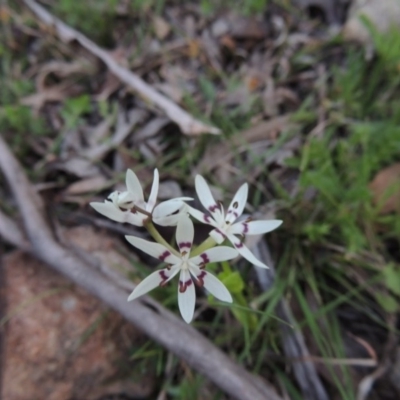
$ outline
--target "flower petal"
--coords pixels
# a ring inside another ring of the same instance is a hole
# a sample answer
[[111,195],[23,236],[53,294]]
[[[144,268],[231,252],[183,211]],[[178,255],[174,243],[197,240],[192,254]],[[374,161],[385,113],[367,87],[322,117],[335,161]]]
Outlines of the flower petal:
[[143,226],[143,220],[147,217],[142,214],[138,213],[133,213],[129,211],[123,211],[118,207],[108,200],[103,203],[99,202],[94,202],[90,203],[91,207],[101,214],[114,221],[122,223],[129,223],[136,226]]
[[142,226],[144,225],[144,221],[148,218],[147,216],[138,212],[137,213],[133,213],[129,211],[128,210],[125,214],[126,220],[125,222],[129,223],[136,226]]
[[195,184],[196,192],[200,201],[205,208],[214,216],[218,222],[221,218],[222,213],[221,212],[220,206],[215,200],[207,183],[204,178],[200,175],[196,175],[195,180]]
[[233,235],[228,235],[228,238],[236,249],[237,249],[241,256],[247,260],[252,264],[259,267],[265,268],[269,268],[269,267],[256,258],[250,250],[246,247],[244,243],[240,241],[241,240]]
[[109,196],[117,206],[122,208],[129,209],[133,208],[135,199],[132,192],[126,191],[118,194],[117,198],[116,199],[113,193]]
[[188,323],[192,321],[194,313],[196,296],[195,291],[194,285],[189,273],[187,270],[182,270],[180,276],[179,286],[178,293],[178,303],[181,314],[183,319]]
[[120,193],[119,191],[115,191],[111,193],[110,193],[108,197],[107,197],[114,205],[118,206],[118,201]]
[[126,175],[126,182],[127,190],[133,194],[135,198],[135,201],[144,201],[144,199],[142,187],[135,173],[130,169],[128,169]]
[[166,269],[161,269],[163,270],[156,271],[151,274],[138,284],[133,291],[129,296],[127,301],[131,301],[154,289],[166,280],[164,274],[167,272],[171,272]]
[[181,201],[173,199],[159,203],[156,207],[155,207],[152,214],[154,218],[158,218],[167,216],[176,212],[182,207],[184,203]]
[[135,247],[144,252],[158,259],[163,262],[170,264],[177,264],[181,262],[180,258],[173,254],[164,246],[158,243],[152,242],[133,236],[129,236],[125,236],[127,241]]
[[189,214],[197,220],[203,223],[204,223],[217,227],[217,225],[215,221],[211,216],[200,211],[192,207],[188,206],[188,210]]
[[217,228],[213,230],[208,234],[217,242],[215,243],[221,244],[226,238],[226,236],[224,232],[223,232],[218,228]]
[[227,211],[225,221],[228,222],[232,223],[242,214],[247,201],[248,193],[248,187],[247,183],[244,183],[238,190],[235,195],[231,202],[231,203]]
[[193,242],[194,232],[194,228],[193,223],[188,216],[189,215],[182,214],[177,224],[176,237],[176,241],[182,255],[185,254],[189,254],[191,250]]
[[279,220],[260,220],[258,221],[251,221],[247,223],[248,229],[249,230],[245,233],[251,235],[260,234],[264,234],[269,232],[272,231],[277,228],[281,225],[283,221]]
[[223,261],[230,260],[238,256],[238,251],[231,247],[223,246],[218,246],[205,251],[199,255],[189,259],[189,261],[197,265],[203,265],[207,264],[211,262],[218,262]]
[[99,213],[117,222],[125,222],[125,215],[124,217],[125,212],[122,211],[116,206],[111,202],[107,201],[103,202],[91,202],[90,205],[93,208]]
[[204,273],[202,277],[204,284],[204,288],[219,300],[231,303],[233,301],[232,297],[230,293],[223,283],[216,277],[210,273],[205,271],[201,271]]
[[161,226],[176,226],[179,220],[180,216],[180,214],[172,214],[174,215],[169,215],[169,216],[153,218],[153,222]]
[[156,204],[159,187],[159,175],[157,167],[154,171],[154,174],[152,186],[150,194],[148,201],[146,205],[146,211],[147,211],[151,212]]

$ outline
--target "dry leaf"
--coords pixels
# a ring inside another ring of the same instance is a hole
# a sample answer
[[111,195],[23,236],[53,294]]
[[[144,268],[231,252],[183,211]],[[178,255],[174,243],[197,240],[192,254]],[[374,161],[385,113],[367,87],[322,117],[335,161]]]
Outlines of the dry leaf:
[[27,105],[33,107],[37,112],[44,106],[46,102],[58,102],[70,97],[78,95],[82,92],[83,88],[74,81],[66,81],[50,86],[45,83],[50,74],[53,74],[59,78],[65,78],[74,75],[93,73],[94,72],[94,68],[84,60],[79,60],[70,63],[61,61],[52,61],[45,64],[41,67],[36,79],[36,93],[25,97],[21,100],[21,104]]
[[108,99],[110,95],[111,95],[121,87],[121,83],[119,79],[109,71],[107,71],[105,80],[100,89],[98,94],[96,94],[95,99],[98,101],[103,101]]
[[201,36],[203,48],[210,63],[212,67],[217,71],[222,71],[222,60],[219,46],[216,40],[211,34],[209,30],[204,29]]
[[245,78],[245,82],[247,89],[251,92],[253,92],[259,89],[264,85],[264,81],[258,76],[255,74],[254,74],[246,77]]
[[93,160],[97,160],[101,159],[112,149],[120,145],[127,137],[131,133],[135,126],[143,120],[146,114],[143,110],[139,109],[132,109],[127,113],[121,108],[118,113],[115,131],[108,141],[103,141],[99,143],[95,146],[93,146],[82,151],[81,155],[88,159]]
[[236,43],[233,38],[229,35],[225,35],[221,37],[219,41],[220,45],[228,49],[232,52],[235,51],[236,47]]
[[33,108],[37,112],[48,102],[61,102],[67,98],[72,97],[77,95],[82,92],[82,87],[77,85],[71,86],[71,84],[67,82],[62,83],[48,88],[44,88],[36,93],[25,97],[20,100],[21,104],[29,106]]
[[91,126],[83,127],[85,131],[85,138],[87,141],[89,146],[94,146],[104,140],[109,135],[113,121],[112,116],[108,116],[101,121],[95,126]]
[[4,23],[8,23],[11,17],[11,14],[9,8],[4,5],[0,6],[0,21],[2,21]]
[[100,174],[100,169],[90,161],[86,159],[76,156],[77,157],[72,157],[64,161],[61,161],[54,166],[58,169],[65,171],[71,174],[81,178],[85,178]]
[[108,180],[104,177],[100,175],[77,181],[68,186],[65,192],[68,195],[74,195],[92,192],[98,191],[112,185],[112,181],[106,181]]
[[229,32],[229,24],[225,16],[216,20],[211,26],[211,32],[214,37],[219,37],[225,35]]
[[203,158],[196,168],[197,173],[202,173],[210,171],[220,165],[229,163],[231,158],[235,155],[231,149],[245,144],[252,143],[266,139],[275,140],[282,131],[292,126],[289,119],[290,115],[284,115],[263,122],[244,131],[230,139],[229,143],[225,142],[215,146],[207,148],[207,149]]
[[153,20],[154,28],[157,37],[161,40],[165,39],[168,35],[170,33],[171,29],[170,25],[161,17],[159,16],[154,16]]
[[380,171],[374,178],[370,184],[369,187],[372,193],[374,203],[378,205],[380,209],[380,214],[385,214],[396,211],[400,213],[400,163],[396,163]]
[[196,58],[199,56],[201,48],[201,45],[199,41],[194,39],[190,39],[188,42],[188,54],[190,58]]
[[260,40],[264,39],[267,35],[267,29],[266,22],[261,19],[257,17],[231,16],[230,21],[230,35],[235,39],[243,40],[244,39],[256,40]]
[[215,134],[221,134],[220,129],[206,124],[198,120],[157,91],[140,77],[128,68],[124,66],[124,62],[117,62],[113,56],[107,51],[90,40],[83,34],[56,18],[43,7],[34,1],[25,0],[25,3],[42,22],[47,28],[55,31],[60,39],[67,42],[74,39],[84,48],[104,62],[111,72],[148,102],[163,110],[168,117],[173,121],[177,123],[183,133],[188,135],[195,136],[206,133]]

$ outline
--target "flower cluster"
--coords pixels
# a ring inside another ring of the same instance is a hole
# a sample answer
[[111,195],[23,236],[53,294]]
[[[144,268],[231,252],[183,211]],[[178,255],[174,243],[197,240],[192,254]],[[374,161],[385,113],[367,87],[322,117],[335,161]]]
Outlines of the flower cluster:
[[[196,297],[195,286],[203,287],[220,301],[232,302],[232,297],[223,283],[205,268],[208,263],[230,260],[240,255],[256,266],[268,268],[264,263],[257,259],[244,243],[245,236],[270,232],[281,224],[281,220],[268,220],[256,221],[241,218],[248,198],[248,184],[243,184],[238,190],[226,211],[221,203],[216,202],[205,179],[198,174],[195,179],[195,185],[198,198],[208,213],[204,213],[185,203],[193,199],[186,197],[174,198],[160,203],[156,206],[159,184],[159,172],[155,168],[153,182],[149,198],[145,201],[142,187],[136,175],[132,170],[128,170],[126,176],[126,192],[112,192],[104,203],[96,202],[89,203],[97,212],[117,222],[124,222],[147,228],[155,242],[148,241],[134,236],[126,236],[127,241],[133,246],[167,264],[165,268],[153,272],[138,285],[127,299],[133,300],[155,288],[164,285],[179,273],[178,304],[183,319],[189,324],[193,318]],[[194,226],[190,216],[196,220],[213,226],[208,239],[195,248],[193,243],[194,235]],[[176,239],[177,249],[171,246],[159,233],[154,224],[165,226],[176,226]],[[232,246],[220,245],[225,241]]]

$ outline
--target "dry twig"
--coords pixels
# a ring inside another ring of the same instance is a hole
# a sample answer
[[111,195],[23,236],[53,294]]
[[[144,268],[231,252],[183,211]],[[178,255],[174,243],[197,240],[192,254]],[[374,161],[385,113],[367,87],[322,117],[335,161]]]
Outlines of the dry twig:
[[[133,305],[126,301],[128,291],[113,280],[113,276],[107,276],[101,268],[94,268],[90,261],[90,257],[81,257],[55,240],[53,234],[45,220],[44,205],[41,199],[28,180],[18,162],[0,135],[0,167],[11,188],[22,216],[26,232],[34,255],[65,276],[107,304],[167,349],[184,360],[191,366],[211,380],[224,391],[234,398],[242,400],[281,400],[272,386],[261,379],[251,374],[235,363],[196,330],[183,322],[154,301],[144,298]],[[24,237],[23,233],[12,223],[0,214],[1,227],[7,225],[13,228],[14,234],[9,236],[2,228],[0,234],[12,243],[19,245],[19,239]]]
[[138,76],[129,70],[123,67],[106,51],[90,40],[80,32],[72,28],[48,12],[48,11],[33,0],[23,0],[26,5],[39,19],[44,24],[55,29],[61,39],[66,42],[74,40],[78,42],[87,50],[102,60],[116,77],[136,91],[148,101],[163,110],[170,119],[178,124],[183,133],[190,135],[198,135],[202,133],[220,134],[220,129],[206,124],[196,119],[166,97],[161,94],[145,82]]

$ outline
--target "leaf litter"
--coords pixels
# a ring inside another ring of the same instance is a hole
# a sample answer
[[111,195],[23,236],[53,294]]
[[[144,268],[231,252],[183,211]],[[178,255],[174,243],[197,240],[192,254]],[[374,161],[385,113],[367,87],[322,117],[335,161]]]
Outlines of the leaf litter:
[[[26,148],[25,167],[32,168],[43,193],[56,210],[70,210],[71,214],[87,211],[86,205],[106,189],[117,189],[125,169],[132,168],[149,183],[154,166],[162,170],[160,196],[194,194],[188,177],[200,173],[212,176],[220,199],[225,198],[222,189],[232,192],[246,179],[255,185],[254,197],[259,199],[255,212],[272,205],[274,214],[282,212],[288,217],[288,232],[298,240],[306,233],[290,212],[307,214],[307,207],[294,202],[300,195],[307,199],[299,181],[302,165],[292,165],[293,160],[300,156],[306,165],[306,150],[311,140],[326,137],[328,127],[335,126],[339,130],[348,122],[335,112],[341,107],[330,98],[329,87],[333,78],[330,62],[344,63],[344,44],[336,45],[327,25],[344,25],[346,2],[335,8],[333,1],[295,1],[303,10],[303,15],[274,1],[256,15],[244,16],[236,11],[220,10],[208,16],[200,6],[167,2],[159,14],[149,6],[142,14],[125,2],[117,3],[115,24],[104,29],[105,43],[92,42],[82,35],[79,25],[53,27],[29,26],[26,8],[18,18],[13,9],[1,6],[9,27],[15,28],[8,36],[8,45],[17,55],[25,50],[24,41],[29,42],[26,68],[16,64],[26,79],[35,81],[35,87],[17,94],[18,104],[29,107],[49,125],[50,133],[46,138],[30,137]],[[372,318],[366,318],[354,307],[347,306],[334,316],[322,313],[314,322],[324,336],[334,317],[339,321],[338,336],[343,339],[343,354],[320,343],[315,330],[298,327],[297,335],[282,334],[280,348],[278,371],[287,371],[287,378],[305,398],[339,397],[346,391],[364,396],[378,399],[381,388],[374,377],[362,386],[362,379],[370,376],[373,366],[361,368],[355,363],[342,372],[342,360],[370,360],[372,352],[381,364],[388,360],[380,344],[387,340],[387,331]],[[398,164],[386,164],[371,182],[369,188],[381,214],[388,215],[398,211],[399,198],[397,194]],[[352,271],[344,278],[350,281],[354,273],[358,285],[362,285],[371,277],[359,266],[364,263],[375,266],[378,261],[352,261],[349,251],[335,252],[326,244],[320,244],[319,258],[333,257],[331,276],[322,276],[326,287],[334,281],[340,297],[346,290],[346,282],[336,283],[334,269],[345,262]],[[289,267],[278,266],[275,286],[283,281],[278,274],[289,272],[284,293],[289,293],[285,302],[286,317],[291,323],[309,318],[306,309],[299,310],[290,279],[299,279],[305,287],[308,278],[289,271]],[[304,288],[305,298],[313,312],[317,313],[333,295],[321,295],[317,289]],[[242,347],[240,323],[223,314],[223,321],[233,325],[233,350]],[[259,361],[259,366],[278,388],[281,377],[266,358]],[[262,296],[271,281],[249,274],[255,292]],[[277,260],[287,250],[280,242],[288,239],[274,237],[268,248],[274,248],[272,256]],[[255,368],[256,347],[267,341],[267,335],[254,341],[247,368]],[[364,339],[369,325],[375,332],[360,346],[354,338]],[[366,302],[386,321],[388,316],[373,302]],[[377,289],[387,299],[397,296],[381,286]],[[204,322],[212,321],[212,311],[206,307]],[[315,109],[301,111],[307,101],[313,102]],[[215,328],[203,327],[203,333],[212,337]],[[347,372],[350,384],[346,389],[338,380],[344,380]],[[301,262],[294,255],[290,259],[293,268]],[[353,326],[344,322],[353,317],[360,320]],[[65,103],[71,99],[75,101],[66,113]],[[275,202],[280,190],[288,195]],[[310,218],[319,213],[317,207],[310,212]],[[174,366],[175,373],[185,369],[180,366]],[[247,274],[246,266],[240,266],[241,273]],[[222,131],[222,135],[210,136],[207,132],[216,133]],[[252,244],[263,248],[265,241]],[[170,378],[170,385],[177,384],[177,379]],[[351,11],[347,21],[355,21]]]

